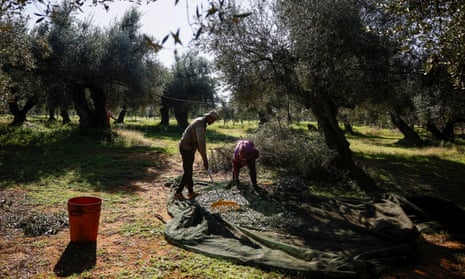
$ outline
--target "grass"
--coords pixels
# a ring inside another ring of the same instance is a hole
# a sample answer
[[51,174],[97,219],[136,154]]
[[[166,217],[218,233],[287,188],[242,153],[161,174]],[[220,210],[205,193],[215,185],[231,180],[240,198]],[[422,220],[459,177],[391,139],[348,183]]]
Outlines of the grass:
[[465,172],[465,153],[462,144],[449,144],[445,146],[433,146],[413,148],[402,147],[396,144],[402,137],[396,130],[376,129],[365,127],[356,127],[356,131],[360,135],[348,137],[351,144],[351,149],[355,154],[356,159],[377,182],[383,188],[388,191],[394,191],[406,195],[422,194],[440,197],[453,201],[460,205],[465,206],[465,195],[461,188],[462,183]]
[[[138,118],[132,118],[123,125],[115,127],[116,138],[111,144],[99,137],[91,138],[75,134],[75,127],[71,126],[54,125],[48,126],[36,121],[21,128],[11,128],[5,125],[0,125],[0,189],[19,185],[26,190],[41,189],[41,191],[32,191],[35,200],[41,203],[46,193],[48,203],[56,204],[64,194],[71,196],[83,191],[111,191],[114,187],[125,184],[144,175],[145,169],[161,162],[142,160],[133,160],[131,155],[147,152],[172,155],[178,153],[178,141],[182,132],[172,122],[170,126],[160,126],[158,120],[146,120]],[[465,149],[462,145],[416,148],[405,148],[396,144],[402,136],[395,130],[355,126],[357,136],[347,136],[356,159],[385,189],[398,191],[403,194],[422,192],[437,195],[449,184],[459,184],[465,171]],[[258,128],[255,122],[232,123],[220,121],[208,127],[207,138],[209,150],[219,147],[231,148],[236,140],[246,137]],[[335,193],[323,193],[328,188],[323,181],[322,185],[314,183],[308,187],[314,191],[324,195],[341,195],[340,191],[333,189]],[[260,170],[262,179],[273,179],[273,174],[264,169]],[[293,124],[295,129],[305,131],[306,123]],[[67,189],[68,193],[62,193],[63,189]],[[454,200],[462,199],[461,195]]]
[[[105,223],[124,223],[119,229],[113,233],[126,237],[141,239],[151,242],[159,241],[161,246],[169,244],[163,242],[163,224],[154,219],[149,205],[144,205],[143,212],[131,213],[127,209],[140,205],[140,196],[133,193],[139,190],[132,182],[145,177],[148,167],[161,167],[163,163],[162,156],[178,154],[178,141],[182,132],[173,125],[166,127],[158,125],[158,121],[133,118],[123,125],[115,127],[113,135],[100,135],[95,137],[83,136],[75,133],[75,126],[48,125],[42,120],[35,120],[20,128],[10,128],[0,118],[0,191],[9,189],[20,190],[24,195],[24,203],[40,209],[51,208],[56,211],[63,207],[63,200],[82,194],[100,196],[103,200],[107,215],[103,216]],[[395,144],[402,137],[394,130],[355,127],[358,135],[348,137],[357,162],[386,190],[406,194],[430,194],[445,198],[464,206],[465,197],[461,187],[465,171],[465,148],[461,145],[421,148],[404,148]],[[117,278],[221,278],[253,278],[286,278],[281,273],[233,264],[229,262],[192,253],[173,247],[167,255],[154,257],[149,260],[134,263],[139,268],[119,271]],[[207,128],[208,148],[231,146],[237,139],[245,138],[257,128],[256,122],[226,123],[220,121]],[[355,185],[328,185],[324,182],[306,185],[311,192],[329,196],[346,196]],[[278,183],[270,170],[259,168],[259,180],[274,183]],[[48,245],[47,240],[33,241],[33,247],[41,248]],[[99,256],[106,257],[109,252],[103,247],[97,251]],[[87,271],[74,278],[91,277],[93,271]],[[295,127],[305,132],[306,124],[301,122]]]
[[[38,187],[47,185],[51,188],[82,190],[109,190],[130,180],[135,179],[143,175],[146,167],[150,166],[153,162],[130,160],[132,154],[142,152],[164,152],[164,148],[141,146],[128,146],[123,143],[108,144],[99,138],[89,138],[85,136],[75,134],[74,129],[68,126],[55,128],[55,134],[46,129],[11,128],[3,129],[0,133],[0,160],[1,164],[0,175],[0,188],[6,188],[16,184],[27,188],[29,184]],[[8,140],[1,140],[3,138],[8,138]]]
[[[232,279],[237,278],[262,279],[282,278],[282,274],[272,271],[265,273],[261,270],[257,268],[236,265],[231,262],[204,256],[199,254],[192,254],[182,250],[181,251],[177,251],[166,257],[155,258],[151,260],[151,265],[148,267],[141,270],[146,278],[165,278],[174,270],[180,270],[176,277],[181,278],[219,278]],[[174,257],[177,261],[171,261]]]

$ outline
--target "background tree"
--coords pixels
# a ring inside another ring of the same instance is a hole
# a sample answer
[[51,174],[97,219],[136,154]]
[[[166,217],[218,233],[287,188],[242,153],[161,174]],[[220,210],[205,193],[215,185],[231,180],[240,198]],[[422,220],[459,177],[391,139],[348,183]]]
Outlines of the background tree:
[[111,74],[115,74],[114,80],[107,83],[105,90],[108,94],[109,107],[121,109],[116,122],[122,122],[128,109],[136,111],[139,110],[144,110],[151,104],[155,104],[161,94],[166,70],[157,60],[155,54],[146,42],[146,35],[139,33],[140,23],[140,14],[134,9],[130,9],[124,16],[121,21],[110,28],[109,33],[109,44],[103,67],[113,69]]
[[[103,128],[108,127],[107,114],[107,101],[111,94],[106,88],[115,84],[121,84],[126,86],[132,98],[136,100],[149,90],[143,86],[145,76],[144,72],[147,65],[146,60],[150,50],[145,42],[143,35],[138,33],[139,26],[140,14],[134,9],[127,12],[123,17],[121,21],[114,26],[105,34],[96,29],[94,32],[87,36],[87,44],[83,45],[79,57],[85,64],[81,62],[79,65],[84,68],[75,69],[84,74],[80,76],[77,82],[82,84],[81,90],[75,94],[75,105],[81,118],[80,124],[85,127]],[[86,97],[86,89],[90,94],[91,104]]]
[[[212,32],[205,36],[208,46],[215,54],[215,65],[221,72],[220,77],[228,84],[233,95],[232,100],[240,110],[245,110],[256,115],[262,124],[272,119],[280,119],[282,115],[286,115],[288,111],[284,104],[288,103],[290,91],[285,88],[292,87],[295,80],[289,73],[288,59],[291,59],[288,50],[288,44],[284,40],[285,36],[279,23],[267,3],[262,3],[251,5],[251,13],[240,13],[240,9],[233,4],[224,7],[227,11],[218,13],[218,17],[213,14],[202,28],[206,28]],[[220,14],[229,15],[223,18]]]
[[433,67],[422,79],[423,83],[421,94],[416,95],[415,104],[417,107],[419,118],[431,134],[434,140],[445,141],[452,141],[454,138],[454,128],[456,124],[465,122],[465,91],[454,86],[450,81],[450,76],[446,65],[438,65]]
[[[10,103],[11,111],[20,114],[39,100],[47,102],[51,117],[55,108],[59,108],[65,117],[72,103],[79,116],[80,128],[86,130],[90,128],[108,128],[107,110],[108,104],[135,109],[155,100],[155,95],[159,94],[162,84],[161,80],[164,70],[157,61],[152,48],[147,44],[146,37],[138,31],[140,27],[140,14],[134,9],[127,12],[119,22],[113,24],[108,30],[92,27],[90,22],[77,21],[74,15],[77,5],[73,2],[65,2],[61,5],[54,5],[49,21],[45,21],[36,26],[31,38],[24,28],[2,30],[2,36],[10,38],[2,50],[2,73],[7,72],[10,80],[9,91],[14,90],[15,96],[26,91],[33,98],[26,102],[27,106],[21,110],[17,101],[24,98],[20,96]],[[27,59],[18,59],[22,56],[31,58],[31,62]],[[21,88],[29,87],[27,91]],[[20,30],[22,35],[18,36]],[[21,49],[28,49],[20,52]]]
[[176,58],[176,62],[171,71],[171,75],[167,81],[162,99],[161,116],[162,116],[161,123],[167,126],[169,117],[169,109],[172,108],[179,127],[183,128],[187,127],[189,114],[190,112],[197,111],[202,107],[207,109],[215,107],[216,95],[215,86],[217,85],[211,75],[210,65],[206,59],[198,56],[194,52],[189,52]]
[[2,105],[8,104],[8,108],[14,117],[12,124],[19,125],[23,123],[26,119],[27,114],[39,100],[42,93],[41,86],[42,84],[35,74],[36,64],[32,52],[32,47],[31,38],[27,31],[26,22],[24,18],[20,17],[12,17],[0,16],[0,23],[1,27],[0,32],[0,79],[1,83],[0,98]]
[[[39,33],[38,37],[45,37],[46,44],[41,50],[51,49],[50,54],[38,56],[39,61],[43,61],[40,75],[42,79],[48,81],[49,89],[58,88],[60,93],[69,98],[63,98],[64,101],[71,99],[80,118],[79,122],[82,129],[97,128],[109,128],[107,116],[108,103],[116,105],[120,101],[120,106],[133,107],[141,106],[157,90],[155,84],[159,83],[160,74],[162,69],[150,54],[150,50],[142,34],[138,33],[140,14],[134,9],[127,12],[123,17],[120,22],[116,23],[107,30],[92,27],[89,22],[76,22],[72,16],[73,7],[64,6],[56,7],[55,16],[51,17],[50,27]],[[51,90],[51,96],[57,91]]]
[[[463,98],[463,59],[459,58],[463,48],[464,22],[464,4],[457,1],[406,1],[388,0],[386,1],[376,1],[375,5],[380,8],[371,22],[370,27],[380,34],[391,39],[401,46],[398,56],[402,57],[404,68],[397,68],[409,79],[407,86],[399,86],[399,88],[408,88],[409,94],[403,94],[403,104],[410,108],[410,115],[415,112],[415,117],[408,117],[428,129],[434,138],[442,140],[450,140],[456,123],[461,122],[464,117],[462,108],[465,104]],[[402,125],[409,133],[405,133],[403,127],[397,127],[403,132],[407,142],[421,142],[413,129],[405,124],[400,113],[401,106],[397,105],[393,110],[396,114],[392,119],[398,119]]]
[[416,50],[412,46],[411,42],[415,42],[415,46],[424,50],[428,54],[429,59],[425,61],[425,72],[429,72],[435,65],[444,65],[453,80],[453,84],[459,88],[465,88],[465,62],[463,58],[463,47],[465,44],[465,5],[464,1],[448,0],[422,1],[418,0],[412,1],[387,0],[383,1],[376,1],[378,5],[386,11],[391,17],[393,25],[386,31],[397,36],[399,40],[403,42],[406,51]]
[[56,7],[55,12],[51,18],[51,24],[46,23],[36,26],[32,33],[34,37],[33,44],[33,54],[37,65],[35,73],[42,79],[45,93],[44,100],[46,104],[50,120],[55,120],[55,112],[58,108],[65,124],[71,122],[68,113],[72,103],[69,93],[69,86],[67,74],[67,69],[71,63],[70,58],[69,47],[75,43],[73,36],[76,30],[73,24],[76,19],[73,15],[75,9],[74,5],[64,2],[62,6]]
[[386,84],[388,84],[391,91],[388,98],[382,95],[377,95],[380,97],[373,100],[372,98],[368,99],[368,103],[372,104],[378,111],[387,113],[392,124],[402,133],[403,137],[398,143],[409,146],[420,146],[425,143],[415,129],[415,124],[419,123],[417,113],[417,108],[414,101],[415,97],[422,93],[421,84],[421,76],[418,71],[421,66],[421,61],[410,55],[402,53],[399,46],[387,36],[388,43],[393,51],[389,59],[389,70],[386,74]]
[[308,1],[303,5],[297,1],[280,1],[280,12],[290,31],[290,40],[295,42],[294,51],[299,60],[297,67],[300,82],[303,88],[301,92],[303,100],[312,110],[320,125],[329,148],[337,151],[336,165],[350,170],[355,168],[348,142],[338,124],[337,117],[340,108],[353,106],[376,96],[389,94],[390,90],[385,81],[390,53],[375,34],[367,31],[361,19],[362,1]]

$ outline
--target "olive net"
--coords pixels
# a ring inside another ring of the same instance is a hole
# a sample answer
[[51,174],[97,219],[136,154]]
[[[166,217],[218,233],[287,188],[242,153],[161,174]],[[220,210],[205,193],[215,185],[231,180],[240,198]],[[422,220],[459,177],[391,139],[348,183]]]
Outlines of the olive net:
[[[414,256],[416,239],[420,236],[414,224],[401,207],[408,200],[393,194],[387,194],[375,199],[340,199],[311,196],[304,197],[290,196],[285,199],[234,187],[227,189],[219,189],[219,195],[212,190],[212,185],[203,183],[195,186],[203,194],[194,201],[181,201],[170,199],[167,206],[169,214],[173,217],[165,226],[165,237],[169,242],[189,250],[207,255],[231,260],[235,262],[271,269],[277,269],[299,275],[315,277],[336,278],[347,277],[370,278],[405,263]],[[213,213],[209,206],[220,198],[235,201],[240,205],[240,209],[227,211],[220,213]]]

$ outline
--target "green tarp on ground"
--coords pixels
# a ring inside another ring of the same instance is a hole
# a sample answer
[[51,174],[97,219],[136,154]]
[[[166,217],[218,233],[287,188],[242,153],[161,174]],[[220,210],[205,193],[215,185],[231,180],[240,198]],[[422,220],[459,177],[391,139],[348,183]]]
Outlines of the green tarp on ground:
[[[289,200],[279,207],[282,212],[259,212],[265,221],[271,214],[291,214],[279,219],[282,224],[273,226],[257,226],[257,220],[251,221],[250,204],[243,205],[243,209],[231,214],[212,214],[209,206],[195,201],[179,201],[170,199],[167,206],[169,214],[173,217],[165,226],[165,237],[169,242],[188,250],[249,265],[272,269],[277,269],[314,278],[342,277],[371,278],[407,262],[414,256],[416,240],[420,234],[401,206],[408,200],[392,194],[387,194],[377,199],[363,200],[332,199],[313,196],[293,201]],[[280,202],[265,197],[263,199],[273,203]]]

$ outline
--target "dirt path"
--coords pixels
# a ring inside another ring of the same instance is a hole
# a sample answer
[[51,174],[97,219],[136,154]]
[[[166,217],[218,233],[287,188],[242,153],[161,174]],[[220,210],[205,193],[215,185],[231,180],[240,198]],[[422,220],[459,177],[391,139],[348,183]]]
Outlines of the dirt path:
[[[169,221],[170,217],[167,212],[166,207],[170,189],[164,185],[167,179],[174,177],[182,173],[181,163],[176,156],[172,157],[157,158],[157,160],[162,159],[162,165],[160,169],[152,168],[148,168],[147,177],[140,181],[134,181],[132,185],[138,189],[135,193],[140,199],[134,204],[127,205],[122,203],[119,215],[116,220],[106,220],[103,218],[101,222],[102,226],[98,241],[98,250],[102,251],[102,255],[98,260],[99,262],[93,270],[92,274],[96,276],[108,274],[117,274],[123,271],[137,270],[139,266],[148,266],[151,260],[164,256],[172,249],[176,249],[165,241],[163,237],[162,226],[163,222]],[[131,233],[131,227],[135,227],[136,231]],[[149,158],[139,158],[147,160],[153,159],[148,154]]]

